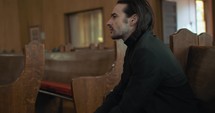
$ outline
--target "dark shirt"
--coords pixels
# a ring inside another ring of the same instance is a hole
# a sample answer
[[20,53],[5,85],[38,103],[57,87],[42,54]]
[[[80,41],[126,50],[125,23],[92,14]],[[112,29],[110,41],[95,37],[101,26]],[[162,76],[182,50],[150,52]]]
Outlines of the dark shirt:
[[179,65],[169,48],[164,45],[159,39],[155,37],[151,31],[148,31],[143,34],[139,33],[132,34],[124,43],[127,45],[127,48],[124,60],[123,71],[120,82],[114,89],[106,98],[104,102],[94,113],[198,113],[196,102],[197,102],[189,85],[186,77],[182,69]]

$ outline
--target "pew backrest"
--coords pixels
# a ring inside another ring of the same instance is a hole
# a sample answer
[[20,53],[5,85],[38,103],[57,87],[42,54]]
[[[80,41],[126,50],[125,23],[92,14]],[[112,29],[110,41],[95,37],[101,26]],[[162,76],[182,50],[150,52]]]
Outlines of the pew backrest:
[[49,81],[61,83],[65,83],[70,84],[73,77],[74,78],[84,76],[93,76],[102,75],[104,74],[111,69],[111,67],[115,59],[114,53],[114,49],[110,49],[94,50],[89,49],[85,50],[78,50],[71,52],[58,52],[46,53],[45,63],[46,61],[45,70],[45,74],[44,81]]
[[171,35],[170,36],[170,47],[172,51],[178,60],[184,70],[186,69],[187,57],[188,57],[189,47],[192,46],[212,46],[213,40],[213,38],[209,35],[205,33],[200,33],[202,34],[198,35],[192,32],[187,29],[184,28],[177,31],[177,32]]
[[0,85],[12,83],[14,81],[19,77],[24,67],[24,58],[23,54],[0,54]]

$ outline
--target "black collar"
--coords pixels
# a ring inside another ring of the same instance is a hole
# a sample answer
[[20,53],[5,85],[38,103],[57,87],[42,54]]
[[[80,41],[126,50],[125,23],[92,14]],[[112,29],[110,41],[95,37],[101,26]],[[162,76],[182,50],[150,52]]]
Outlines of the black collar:
[[128,47],[133,47],[131,46],[135,45],[135,43],[139,40],[143,33],[144,32],[138,31],[136,31],[132,33],[131,36],[129,36],[127,40],[124,41],[124,42],[127,46]]

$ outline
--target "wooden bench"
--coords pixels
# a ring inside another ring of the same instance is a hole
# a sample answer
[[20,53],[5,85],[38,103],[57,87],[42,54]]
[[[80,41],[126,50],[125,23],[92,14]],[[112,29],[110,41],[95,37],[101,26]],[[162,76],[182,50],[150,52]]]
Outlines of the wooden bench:
[[125,47],[121,41],[117,41],[116,45],[116,49],[102,50],[84,50],[78,51],[71,53],[66,52],[64,53],[56,53],[46,54],[46,61],[45,76],[43,80],[41,85],[40,92],[43,93],[59,97],[63,99],[71,100],[75,105],[75,109],[77,113],[93,113],[96,108],[101,104],[105,95],[117,84],[120,79],[120,75],[122,70],[123,59],[124,57]]
[[44,45],[36,41],[32,41],[27,45],[25,47],[25,53],[24,55],[18,54],[0,54],[0,86],[0,113],[34,113],[35,111],[35,103],[40,85],[41,80],[44,74],[44,67],[45,63],[44,58]]
[[215,107],[214,109],[215,103],[215,48],[212,44],[213,40],[213,38],[208,35],[209,34],[204,33],[197,35],[193,33],[186,29],[182,29],[170,36],[171,43],[171,48],[176,57],[184,69],[184,70],[187,75],[189,81],[193,90],[197,97],[201,102],[200,103],[202,107],[203,105],[203,112],[206,113],[215,113]]
[[45,75],[42,81],[40,92],[45,93],[67,99],[71,100],[72,99],[71,86],[71,82],[73,78],[84,76],[95,76],[102,75],[111,70],[112,64],[114,63],[115,59],[115,54],[114,49],[105,49],[101,50],[93,49],[80,49],[82,50],[77,50],[73,52],[58,52],[46,53],[45,58]]

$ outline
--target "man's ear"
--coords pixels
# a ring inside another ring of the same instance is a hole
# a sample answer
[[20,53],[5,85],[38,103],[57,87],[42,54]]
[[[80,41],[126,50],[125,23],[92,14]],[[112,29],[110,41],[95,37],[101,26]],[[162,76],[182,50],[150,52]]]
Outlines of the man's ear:
[[130,24],[132,25],[136,25],[138,21],[139,18],[137,14],[133,14],[130,18]]

